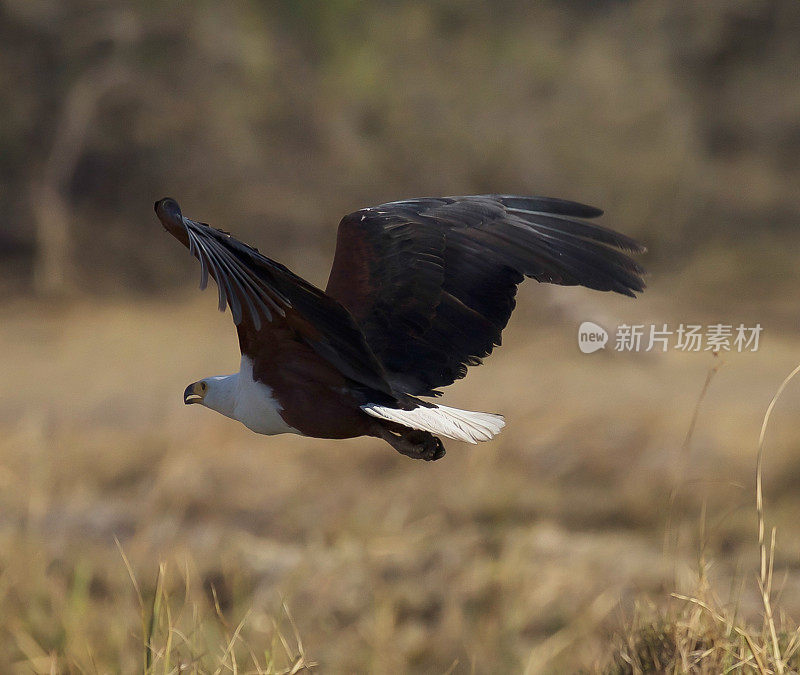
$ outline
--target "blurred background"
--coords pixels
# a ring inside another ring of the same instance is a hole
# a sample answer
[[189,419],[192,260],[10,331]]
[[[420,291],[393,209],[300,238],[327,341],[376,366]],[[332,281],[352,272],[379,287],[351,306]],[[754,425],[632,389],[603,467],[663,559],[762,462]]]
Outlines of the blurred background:
[[[770,396],[800,358],[796,256],[800,215],[800,4],[793,0],[532,3],[467,1],[166,3],[80,0],[1,0],[0,22],[0,371],[0,662],[26,671],[134,671],[143,661],[139,589],[145,609],[157,592],[158,566],[180,630],[155,622],[185,664],[201,669],[229,658],[294,663],[303,650],[322,672],[556,672],[607,667],[616,640],[641,607],[667,608],[671,592],[701,586],[757,617],[754,469],[759,426]],[[496,442],[472,448],[451,441],[447,458],[435,464],[413,463],[374,439],[341,442],[259,437],[214,413],[182,406],[181,391],[191,380],[238,369],[238,350],[229,317],[215,313],[214,293],[199,294],[195,261],[156,223],[151,204],[165,195],[177,198],[188,216],[231,231],[320,286],[327,278],[339,217],[364,206],[414,196],[490,192],[553,195],[604,207],[603,223],[645,242],[649,289],[637,301],[582,290],[524,284],[501,351],[445,395],[450,405],[504,412],[509,426]],[[611,328],[621,323],[760,323],[764,330],[758,353],[580,354],[576,326],[586,319]],[[781,607],[800,613],[799,434],[795,425],[800,393],[789,387],[770,429],[765,484],[768,517],[777,525]]]

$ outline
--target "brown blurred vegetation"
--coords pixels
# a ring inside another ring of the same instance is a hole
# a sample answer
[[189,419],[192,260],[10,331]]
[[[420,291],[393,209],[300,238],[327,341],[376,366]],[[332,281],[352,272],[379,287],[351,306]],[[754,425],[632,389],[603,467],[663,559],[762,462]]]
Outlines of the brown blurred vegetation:
[[88,0],[5,0],[0,6],[0,88],[5,102],[0,113],[0,258],[7,282],[29,289],[37,263],[47,268],[49,255],[79,287],[97,292],[117,288],[151,291],[182,282],[191,262],[161,244],[152,223],[151,202],[169,193],[193,216],[226,227],[290,262],[314,254],[311,274],[322,280],[339,216],[362,206],[407,196],[498,191],[557,195],[599,204],[609,212],[614,225],[648,241],[652,264],[677,265],[705,242],[760,238],[790,229],[797,224],[796,187],[800,178],[800,89],[797,85],[800,7],[791,0],[542,3],[457,1],[357,3],[353,0],[222,3],[97,2]]
[[[359,3],[352,0],[219,3],[75,0],[0,0],[0,291],[0,620],[0,672],[133,672],[142,666],[142,610],[113,537],[118,537],[138,579],[147,615],[162,560],[168,569],[161,591],[174,613],[157,621],[156,667],[164,671],[167,636],[176,650],[171,664],[199,672],[260,666],[271,673],[296,663],[300,650],[281,602],[285,598],[309,656],[325,672],[566,672],[645,663],[657,647],[659,659],[693,659],[719,637],[696,612],[667,628],[631,619],[638,605],[670,613],[672,591],[711,597],[743,621],[760,623],[752,481],[759,425],[772,393],[798,359],[796,255],[800,212],[800,4],[794,0],[490,2],[445,0]],[[447,393],[447,403],[505,413],[510,425],[496,441],[473,449],[450,442],[446,459],[431,465],[411,462],[371,439],[331,443],[295,437],[261,438],[211,412],[182,406],[180,393],[187,382],[237,368],[238,356],[229,317],[215,314],[212,294],[195,297],[195,262],[160,230],[151,209],[155,198],[174,196],[189,216],[232,231],[319,285],[326,279],[338,218],[355,208],[408,196],[515,191],[572,198],[606,208],[604,222],[646,242],[650,289],[635,302],[605,294],[525,284],[502,350]],[[762,322],[763,346],[757,354],[579,354],[574,329],[585,318],[603,323]],[[768,437],[765,489],[768,518],[778,527],[776,606],[800,616],[797,385],[788,388]],[[700,405],[694,435],[686,438],[707,374],[722,363]],[[729,661],[729,643],[722,643],[708,669]]]

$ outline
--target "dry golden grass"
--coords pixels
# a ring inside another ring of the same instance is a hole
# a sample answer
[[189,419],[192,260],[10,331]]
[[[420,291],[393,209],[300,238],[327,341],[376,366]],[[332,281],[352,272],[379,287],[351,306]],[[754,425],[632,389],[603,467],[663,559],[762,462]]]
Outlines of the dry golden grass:
[[[236,369],[238,356],[228,317],[213,314],[213,298],[77,304],[68,308],[21,304],[0,309],[0,350],[5,387],[0,396],[0,671],[134,672],[143,668],[147,641],[153,672],[174,672],[180,665],[208,672],[272,672],[318,661],[320,672],[553,672],[644,668],[647,650],[690,661],[728,635],[727,657],[753,670],[735,626],[760,626],[764,601],[751,571],[760,565],[753,506],[754,440],[777,383],[796,365],[799,339],[766,327],[761,352],[726,356],[697,409],[709,369],[720,363],[707,354],[581,355],[575,345],[576,324],[585,317],[602,323],[703,320],[679,313],[673,298],[650,292],[635,304],[574,289],[549,290],[527,286],[502,350],[445,397],[454,405],[505,412],[510,425],[497,441],[474,448],[451,443],[445,460],[432,464],[411,462],[370,438],[336,443],[291,437],[261,438],[211,412],[182,406],[180,394],[188,381]],[[800,590],[791,573],[800,553],[797,439],[791,411],[800,401],[797,389],[789,386],[774,413],[764,476],[767,514],[781,536],[775,550],[773,595],[778,644],[788,673],[794,663],[787,655],[790,616],[800,610]],[[757,631],[749,633],[768,673],[774,648]],[[141,591],[141,604],[114,538],[118,539]],[[672,592],[701,600],[714,610],[671,597]],[[685,437],[697,407],[694,434]]]
[[[632,626],[628,628],[607,672],[618,673],[670,672],[706,674],[755,671],[761,674],[796,672],[800,666],[800,628],[785,616],[777,617],[773,604],[774,565],[776,548],[776,529],[772,528],[769,544],[766,539],[766,524],[763,497],[763,464],[766,433],[773,410],[789,382],[800,372],[798,365],[782,382],[767,408],[759,436],[756,472],[756,496],[757,528],[760,562],[757,584],[763,608],[763,619],[760,629],[746,623],[734,612],[726,608],[708,584],[705,561],[701,560],[697,593],[692,597],[673,592],[672,597],[686,604],[665,616],[652,608],[644,615],[640,613]],[[714,368],[709,373],[708,384],[718,369]]]

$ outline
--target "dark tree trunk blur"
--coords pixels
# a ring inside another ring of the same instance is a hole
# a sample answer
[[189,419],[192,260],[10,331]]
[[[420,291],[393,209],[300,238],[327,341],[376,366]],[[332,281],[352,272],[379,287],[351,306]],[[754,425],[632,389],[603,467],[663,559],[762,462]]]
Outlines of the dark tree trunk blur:
[[51,150],[40,179],[34,182],[31,189],[32,210],[36,231],[36,256],[34,272],[34,286],[37,293],[44,295],[62,295],[71,293],[75,287],[75,271],[73,263],[70,206],[67,190],[75,169],[87,142],[102,96],[128,79],[126,71],[116,63],[112,64],[84,73],[67,92],[60,113]]

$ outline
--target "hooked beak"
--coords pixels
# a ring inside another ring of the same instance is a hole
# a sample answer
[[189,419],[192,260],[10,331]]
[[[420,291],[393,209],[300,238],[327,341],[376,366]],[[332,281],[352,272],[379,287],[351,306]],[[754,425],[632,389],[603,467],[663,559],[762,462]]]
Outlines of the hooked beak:
[[204,398],[202,393],[200,390],[200,382],[191,383],[185,390],[183,396],[185,405],[196,403],[202,403]]

